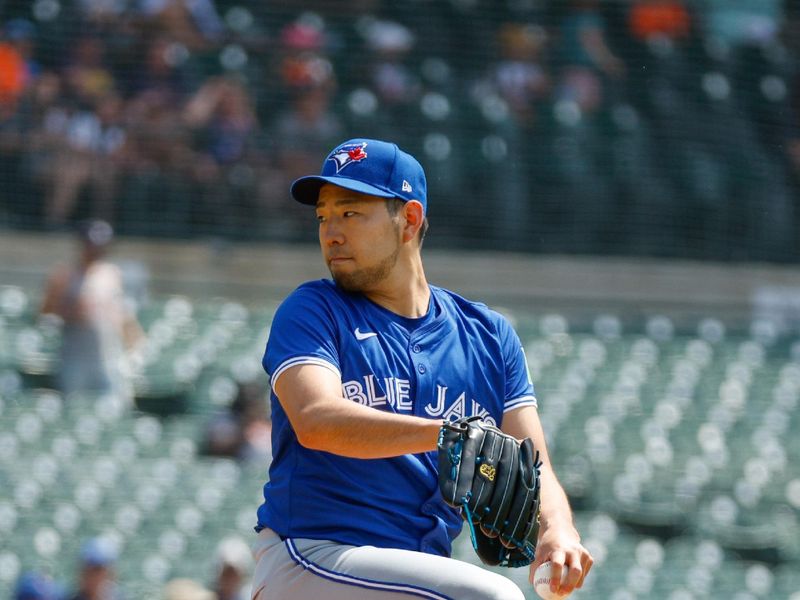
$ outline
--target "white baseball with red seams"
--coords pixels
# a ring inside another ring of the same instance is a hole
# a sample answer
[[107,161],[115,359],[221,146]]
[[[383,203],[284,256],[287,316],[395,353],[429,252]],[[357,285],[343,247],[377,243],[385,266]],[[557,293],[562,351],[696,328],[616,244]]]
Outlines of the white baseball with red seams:
[[[533,584],[535,592],[544,600],[557,600],[562,598],[566,598],[569,594],[558,594],[551,591],[550,586],[552,571],[552,564],[549,560],[539,566],[534,573],[534,579]],[[566,579],[567,573],[567,566],[562,567],[561,579],[562,583]]]

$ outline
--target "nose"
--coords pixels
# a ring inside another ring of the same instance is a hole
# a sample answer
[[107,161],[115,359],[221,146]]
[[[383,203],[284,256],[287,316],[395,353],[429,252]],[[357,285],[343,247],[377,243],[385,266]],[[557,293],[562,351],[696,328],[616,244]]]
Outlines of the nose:
[[344,237],[340,228],[336,223],[334,219],[329,219],[320,224],[319,233],[320,241],[322,245],[327,246],[342,245],[344,242]]

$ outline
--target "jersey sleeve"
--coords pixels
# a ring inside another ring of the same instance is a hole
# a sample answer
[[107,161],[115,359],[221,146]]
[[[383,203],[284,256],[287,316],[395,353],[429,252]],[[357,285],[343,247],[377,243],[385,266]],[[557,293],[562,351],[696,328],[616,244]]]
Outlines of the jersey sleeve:
[[504,394],[504,412],[524,406],[537,406],[537,401],[532,380],[531,379],[523,346],[517,334],[505,318],[501,318],[499,326],[499,332],[505,360],[506,380]]
[[273,388],[279,376],[290,367],[306,364],[318,365],[329,369],[340,375],[339,353],[336,342],[336,325],[329,305],[324,300],[324,291],[305,286],[299,288],[287,297],[277,310],[272,322],[262,364],[270,379]]

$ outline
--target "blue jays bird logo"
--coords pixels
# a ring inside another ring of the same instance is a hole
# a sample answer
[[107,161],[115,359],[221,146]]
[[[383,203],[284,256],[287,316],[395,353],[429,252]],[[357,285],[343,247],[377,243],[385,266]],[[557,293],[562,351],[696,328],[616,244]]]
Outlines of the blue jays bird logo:
[[336,150],[329,156],[327,160],[332,160],[335,164],[337,173],[350,164],[354,162],[359,162],[367,158],[367,153],[364,151],[367,145],[366,141],[358,144],[351,144],[342,146]]

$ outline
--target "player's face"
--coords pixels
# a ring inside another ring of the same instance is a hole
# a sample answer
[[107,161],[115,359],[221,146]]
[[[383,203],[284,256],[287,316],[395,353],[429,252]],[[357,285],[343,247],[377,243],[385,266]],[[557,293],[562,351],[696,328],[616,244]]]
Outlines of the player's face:
[[321,189],[316,209],[317,218],[319,222],[319,236],[323,256],[334,280],[343,289],[353,292],[366,292],[374,289],[389,276],[397,262],[401,245],[401,231],[397,219],[389,214],[384,198],[357,193],[334,185],[326,184]]

